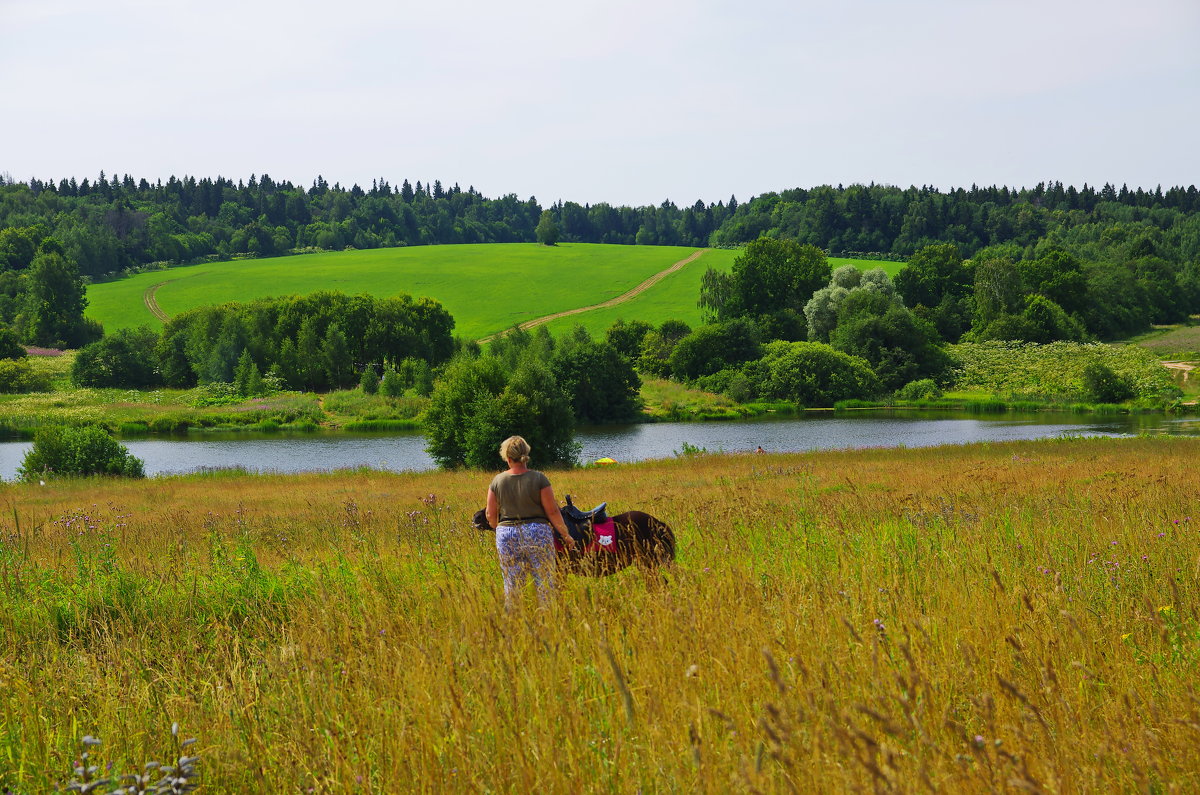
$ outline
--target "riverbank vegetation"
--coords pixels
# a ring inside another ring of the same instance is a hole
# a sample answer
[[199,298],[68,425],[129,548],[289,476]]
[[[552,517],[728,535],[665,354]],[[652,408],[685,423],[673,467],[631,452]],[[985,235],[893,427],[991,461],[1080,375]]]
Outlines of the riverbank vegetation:
[[[423,430],[430,401],[415,385],[413,374],[397,374],[394,394],[368,393],[361,386],[322,394],[284,391],[261,397],[241,397],[227,385],[205,385],[187,389],[85,389],[71,385],[74,351],[54,356],[40,355],[24,358],[31,375],[46,391],[0,395],[0,431],[11,437],[31,438],[38,428],[48,425],[101,425],[119,436],[172,435],[223,430],[260,432],[336,430],[351,431]],[[1200,389],[1200,378],[1190,377],[1190,371],[1166,369],[1151,352],[1127,346],[1059,344],[1052,345],[988,343],[951,346],[948,351],[960,365],[944,388],[930,380],[912,382],[889,398],[871,401],[830,392],[828,406],[847,409],[892,408],[959,410],[970,412],[1039,411],[1107,412],[1128,411],[1191,411]],[[572,370],[576,379],[601,373],[600,364],[607,361],[615,370],[597,381],[598,389],[576,389],[570,410],[588,418],[633,421],[691,421],[791,415],[805,411],[804,402],[794,400],[800,386],[785,388],[798,369],[781,365],[765,369],[764,383],[779,383],[781,398],[736,400],[724,392],[703,389],[639,370],[640,387],[615,387],[633,371],[592,340],[590,360],[577,349],[572,359],[561,355],[557,363]],[[1135,384],[1140,392],[1121,404],[1108,403],[1087,389],[1082,372],[1089,360],[1105,364],[1123,385]],[[797,348],[825,349],[824,357],[844,356],[823,345],[812,343],[777,343],[757,367],[801,355]],[[536,337],[547,350],[556,343],[542,331],[521,334],[528,342]],[[803,388],[815,391],[820,384],[814,380]],[[561,347],[571,350],[569,338]]]
[[86,480],[0,487],[8,507],[0,526],[0,790],[46,792],[70,779],[83,734],[102,740],[88,749],[92,763],[122,772],[175,753],[171,725],[193,738],[205,792],[385,792],[406,781],[437,790],[642,791],[845,791],[923,787],[932,791],[1185,791],[1195,788],[1200,630],[1194,466],[1200,443],[1189,438],[1037,442],[785,455],[709,455],[557,473],[554,486],[584,502],[647,510],[671,524],[679,541],[679,562],[662,577],[629,570],[607,579],[569,578],[549,610],[537,611],[532,593],[516,613],[505,613],[492,537],[469,527],[487,483],[469,472],[249,476],[225,472],[137,481]]
[[578,457],[573,433],[577,422],[597,424],[637,420],[641,406],[638,399],[639,379],[632,362],[609,343],[594,339],[580,326],[574,333],[556,340],[542,327],[531,333],[518,328],[492,342],[486,350],[474,355],[465,352],[448,365],[435,386],[423,421],[431,457],[443,467],[491,468],[496,459],[499,441],[515,433],[525,437],[533,449],[532,466],[571,465]]
[[332,392],[324,395],[296,392],[280,392],[264,397],[242,397],[232,392],[228,385],[203,385],[188,389],[155,388],[151,389],[77,388],[71,379],[77,352],[44,351],[21,360],[40,386],[37,391],[14,394],[0,394],[0,432],[11,437],[32,438],[38,428],[55,425],[66,426],[99,425],[125,438],[151,434],[178,434],[208,429],[273,431],[281,429],[315,430],[319,427],[346,428],[361,422],[360,429],[386,424],[388,429],[418,429],[420,414],[428,401],[408,390],[397,397],[363,394],[361,389]]

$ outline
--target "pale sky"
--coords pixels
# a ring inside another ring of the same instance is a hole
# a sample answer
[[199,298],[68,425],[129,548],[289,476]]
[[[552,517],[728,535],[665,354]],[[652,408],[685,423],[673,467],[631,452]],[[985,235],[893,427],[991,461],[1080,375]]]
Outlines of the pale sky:
[[747,0],[739,2],[627,0],[381,2],[377,0],[0,0],[0,171],[20,180],[123,174],[149,178],[223,176],[237,180],[261,173],[307,186],[316,178],[369,188],[373,178],[473,185],[485,195],[634,205],[724,200],[794,187],[857,182],[938,186],[1126,183],[1145,187],[1200,184],[1200,8],[1198,0]]

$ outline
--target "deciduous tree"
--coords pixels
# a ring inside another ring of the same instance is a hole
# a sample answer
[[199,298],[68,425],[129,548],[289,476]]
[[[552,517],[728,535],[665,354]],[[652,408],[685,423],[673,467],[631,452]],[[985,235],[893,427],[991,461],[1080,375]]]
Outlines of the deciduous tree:
[[947,295],[958,298],[968,295],[972,288],[972,280],[970,272],[964,264],[957,245],[952,243],[943,243],[924,247],[915,252],[894,279],[896,290],[908,307],[914,308],[919,305],[929,308],[937,307]]
[[682,380],[689,380],[712,374],[732,366],[759,358],[761,350],[757,329],[752,321],[743,317],[720,323],[702,326],[681,339],[672,352],[669,360],[672,376]]
[[728,278],[706,274],[699,303],[720,321],[743,317],[753,319],[784,334],[803,334],[802,310],[814,292],[826,284],[830,277],[830,269],[823,250],[791,241],[763,237],[748,244],[734,262]]
[[498,452],[500,443],[510,435],[520,435],[528,441],[532,449],[530,464],[536,467],[569,466],[577,460],[578,448],[573,439],[575,425],[569,398],[554,382],[551,371],[543,364],[529,357],[517,368],[499,395],[481,396],[474,404],[466,435],[465,465],[481,469],[500,469],[502,464]]
[[82,315],[87,304],[85,285],[77,267],[65,257],[56,241],[48,238],[42,245],[40,252],[31,263],[27,277],[27,339],[38,345],[53,347],[78,347],[99,336],[99,329],[87,323]]
[[639,407],[639,391],[641,382],[630,360],[622,355],[611,344],[591,340],[584,331],[583,339],[573,340],[569,337],[560,342],[550,362],[550,369],[559,388],[569,399],[577,422],[594,424],[630,420],[636,417]]
[[551,210],[544,210],[541,215],[535,230],[537,240],[541,245],[552,246],[557,245],[560,237],[560,230]]
[[943,378],[950,365],[949,357],[937,343],[937,332],[927,323],[918,319],[897,297],[869,291],[855,291],[841,305],[837,326],[831,336],[831,345],[841,351],[865,359],[878,376],[885,391],[894,391],[910,381],[928,377],[937,380]]
[[158,341],[158,335],[146,326],[135,329],[121,329],[83,347],[77,354],[72,366],[72,380],[77,386],[100,388],[122,387],[143,388],[159,386],[164,383],[153,354]]
[[872,397],[881,390],[880,381],[868,363],[860,357],[849,355],[823,343],[775,341],[765,346],[763,358],[745,367],[746,376],[753,382],[757,397],[774,400],[789,400],[808,407],[830,406],[839,400]]

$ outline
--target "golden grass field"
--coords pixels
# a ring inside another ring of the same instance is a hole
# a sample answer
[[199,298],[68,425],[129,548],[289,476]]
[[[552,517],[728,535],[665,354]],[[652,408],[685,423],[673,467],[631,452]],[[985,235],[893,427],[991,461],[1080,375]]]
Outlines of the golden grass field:
[[647,510],[674,525],[681,557],[666,575],[629,570],[603,581],[573,576],[545,611],[532,599],[506,614],[492,538],[470,528],[469,515],[482,505],[488,476],[480,473],[387,474],[369,471],[305,476],[194,476],[136,482],[4,484],[0,524],[0,792],[43,793],[68,780],[84,734],[101,738],[92,758],[119,773],[170,753],[172,722],[197,741],[204,793],[346,792],[1195,792],[1200,790],[1200,505],[1196,473],[1200,439],[1132,439],[1043,442],[785,455],[710,455],[551,474],[558,496]]

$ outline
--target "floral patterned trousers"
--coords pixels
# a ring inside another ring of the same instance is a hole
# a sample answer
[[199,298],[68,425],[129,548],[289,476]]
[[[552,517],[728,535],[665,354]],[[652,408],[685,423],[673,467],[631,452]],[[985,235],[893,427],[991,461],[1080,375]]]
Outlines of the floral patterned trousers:
[[527,576],[532,576],[538,592],[539,600],[544,603],[555,584],[556,565],[553,530],[549,523],[537,521],[511,525],[501,525],[496,528],[496,544],[503,576],[505,597],[508,602]]

